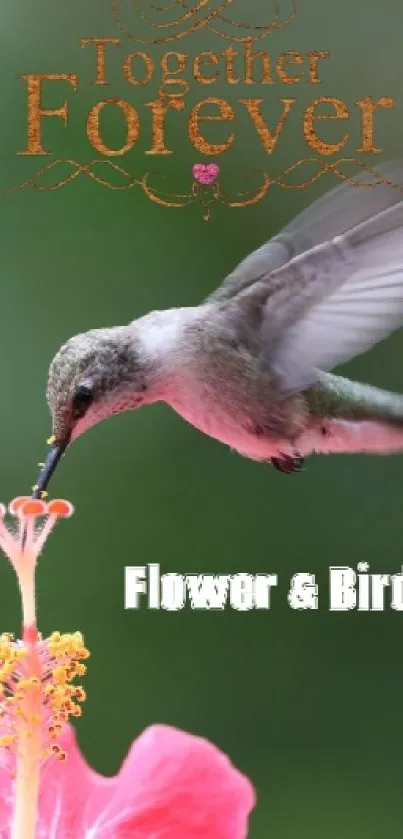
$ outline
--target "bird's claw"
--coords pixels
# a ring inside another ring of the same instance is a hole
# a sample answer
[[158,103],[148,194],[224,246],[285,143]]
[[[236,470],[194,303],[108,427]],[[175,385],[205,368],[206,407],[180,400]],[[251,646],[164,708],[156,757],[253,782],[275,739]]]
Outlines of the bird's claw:
[[270,462],[276,470],[284,474],[290,474],[303,471],[304,467],[304,458],[298,456],[294,456],[294,457],[286,455],[278,458],[272,458]]

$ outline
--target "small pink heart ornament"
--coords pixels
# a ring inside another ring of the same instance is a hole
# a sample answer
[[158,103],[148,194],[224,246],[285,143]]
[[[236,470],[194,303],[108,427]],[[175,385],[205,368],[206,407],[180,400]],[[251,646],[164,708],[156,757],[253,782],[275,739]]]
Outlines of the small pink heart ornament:
[[214,163],[206,164],[199,163],[194,165],[192,170],[194,178],[198,182],[203,185],[210,185],[215,182],[218,176],[219,172],[219,165]]

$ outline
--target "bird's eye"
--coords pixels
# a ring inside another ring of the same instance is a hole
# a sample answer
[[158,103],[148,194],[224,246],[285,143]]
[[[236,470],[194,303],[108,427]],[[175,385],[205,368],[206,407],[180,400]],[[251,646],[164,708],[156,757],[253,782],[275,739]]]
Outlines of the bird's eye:
[[78,420],[83,417],[93,401],[93,390],[87,385],[78,385],[74,395],[72,406],[74,419]]

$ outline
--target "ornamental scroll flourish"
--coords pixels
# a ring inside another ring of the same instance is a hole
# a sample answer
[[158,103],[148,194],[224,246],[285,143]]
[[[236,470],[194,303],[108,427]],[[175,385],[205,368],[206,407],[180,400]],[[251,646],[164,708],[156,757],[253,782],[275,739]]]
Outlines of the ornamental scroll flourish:
[[[201,206],[204,221],[208,221],[211,216],[211,208],[214,203],[231,208],[243,208],[257,203],[265,197],[274,186],[284,189],[302,189],[312,185],[325,174],[334,174],[342,181],[357,187],[356,174],[348,171],[356,167],[370,176],[367,184],[360,184],[360,189],[370,189],[381,184],[403,192],[403,187],[390,181],[374,169],[356,158],[343,158],[331,163],[312,157],[299,160],[274,177],[267,172],[263,172],[256,176],[257,186],[249,192],[225,192],[218,179],[219,167],[215,178],[204,182],[194,176],[187,191],[181,193],[164,189],[162,183],[167,178],[160,173],[151,171],[140,177],[134,176],[117,164],[109,160],[95,159],[84,165],[73,159],[61,159],[53,161],[16,187],[7,190],[4,194],[31,187],[43,192],[51,192],[71,183],[82,174],[99,184],[114,191],[124,191],[138,187],[153,202],[163,207],[180,209],[196,203]],[[49,184],[43,182],[43,176],[61,167],[67,167],[71,170],[62,178]],[[293,173],[314,165],[316,172],[302,180],[295,182],[292,177]],[[108,175],[115,175],[115,181],[108,180]],[[200,164],[196,164],[193,168],[194,172]]]
[[[249,39],[260,41],[273,31],[284,28],[294,20],[296,13],[296,0],[264,0],[261,22],[252,24],[241,19],[248,16],[248,0],[183,0],[112,0],[112,11],[115,23],[121,34],[140,44],[146,45],[165,44],[181,39],[197,31],[205,29],[224,39],[241,42]],[[137,32],[139,25],[148,35]],[[126,23],[126,17],[130,18],[130,24]]]
[[[342,181],[357,185],[354,174],[361,170],[370,176],[367,184],[360,184],[361,189],[383,184],[402,191],[400,186],[390,182],[369,165],[354,157],[344,157],[332,162],[319,157],[301,158],[278,174],[254,171],[247,173],[252,187],[247,191],[234,191],[233,178],[230,189],[224,188],[219,163],[195,161],[184,190],[169,188],[167,176],[153,169],[141,175],[135,175],[107,156],[83,163],[71,158],[54,159],[18,185],[0,193],[5,195],[30,187],[43,192],[52,192],[71,183],[80,176],[85,176],[104,187],[118,192],[137,188],[150,200],[161,207],[179,209],[195,204],[201,207],[203,219],[209,221],[213,206],[219,205],[230,208],[244,208],[260,202],[275,187],[286,189],[302,189],[310,186],[325,174],[333,174]],[[247,22],[249,0],[109,0],[113,20],[120,34],[140,46],[140,52],[132,54],[146,57],[141,46],[169,44],[203,29],[227,41],[241,42],[241,48],[251,51],[253,42],[260,42],[269,35],[291,24],[296,16],[297,0],[261,0],[260,21]],[[369,96],[355,104],[362,109],[363,135],[362,152],[382,151],[373,147],[373,118],[376,108],[391,108],[395,102],[386,96],[375,103]],[[304,118],[308,126],[307,131],[312,130],[314,105],[318,102],[332,104],[337,110],[335,118],[345,118],[347,108],[339,99],[322,97],[308,108]],[[181,111],[181,94],[172,94],[159,90],[162,112],[167,104]],[[310,83],[317,84],[317,61],[330,56],[328,52],[310,52]],[[97,47],[97,84],[104,84],[105,53]],[[239,100],[244,103],[258,103],[252,115],[255,126],[261,133],[259,100]],[[111,104],[118,105],[133,113],[131,104],[115,99],[106,99],[95,107]],[[63,118],[67,124],[67,110],[42,113]],[[293,51],[282,54],[301,64],[301,56]],[[101,44],[103,39],[83,39],[82,47],[90,43]],[[78,78],[59,75],[44,77],[73,80]],[[295,99],[284,99],[285,107],[290,108]],[[334,153],[340,153],[343,143],[333,146]],[[156,109],[152,116],[157,122],[161,115]],[[286,77],[288,85],[300,80]],[[105,39],[110,43],[119,44],[119,39]],[[280,77],[284,82],[284,72],[279,70]],[[319,147],[308,143],[316,152]],[[326,155],[330,154],[331,146],[327,146]],[[318,119],[332,118],[318,115]]]

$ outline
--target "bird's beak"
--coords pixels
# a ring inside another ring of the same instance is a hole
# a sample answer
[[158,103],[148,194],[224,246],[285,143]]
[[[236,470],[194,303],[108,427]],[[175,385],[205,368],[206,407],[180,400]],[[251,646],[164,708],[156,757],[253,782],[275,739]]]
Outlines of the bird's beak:
[[45,491],[53,474],[65,451],[69,442],[69,438],[61,443],[55,442],[52,446],[33,489],[32,497],[40,499]]

